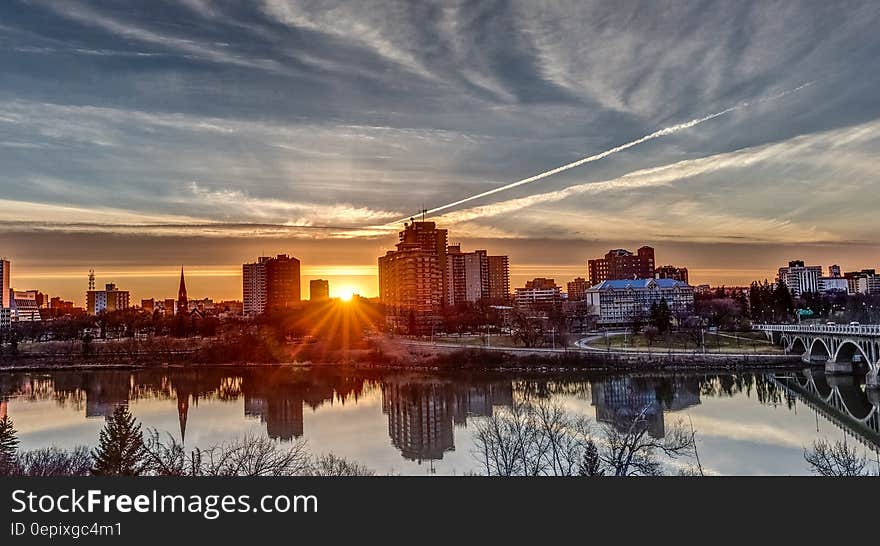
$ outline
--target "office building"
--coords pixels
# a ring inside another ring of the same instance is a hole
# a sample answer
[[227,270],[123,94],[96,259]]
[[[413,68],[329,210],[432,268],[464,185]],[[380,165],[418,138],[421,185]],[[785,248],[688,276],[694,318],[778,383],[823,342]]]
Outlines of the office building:
[[30,291],[12,291],[10,299],[11,307],[11,315],[10,317],[12,322],[39,322],[41,319],[40,308],[37,297],[38,292],[34,290]]
[[107,283],[104,290],[99,290],[91,289],[87,291],[86,298],[87,304],[86,308],[89,315],[97,315],[104,311],[109,312],[120,310],[129,309],[129,304],[130,296],[128,291],[119,290],[114,283]]
[[787,267],[779,268],[777,277],[777,281],[782,280],[789,289],[793,296],[799,296],[805,293],[815,293],[819,292],[819,277],[822,276],[822,266],[806,266],[803,260],[795,260],[789,262]]
[[647,246],[643,246],[634,254],[626,249],[611,249],[603,258],[588,260],[588,269],[590,284],[594,286],[605,280],[626,279],[650,279],[655,277],[655,263],[654,248]]
[[[878,282],[871,279],[878,279],[875,269],[864,269],[859,271],[846,272],[843,276],[847,283],[847,290],[849,295],[860,294],[869,294],[869,284],[875,284]],[[876,293],[880,293],[880,290],[873,292]]]

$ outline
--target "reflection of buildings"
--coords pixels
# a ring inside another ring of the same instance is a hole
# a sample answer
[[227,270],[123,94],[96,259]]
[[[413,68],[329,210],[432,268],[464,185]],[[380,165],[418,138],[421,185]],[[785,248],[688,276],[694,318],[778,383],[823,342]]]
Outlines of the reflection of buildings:
[[269,385],[267,390],[264,386],[254,391],[244,388],[244,411],[246,416],[258,418],[266,425],[269,438],[288,441],[302,436],[304,432],[303,415],[303,398],[301,392],[288,386],[276,386]]
[[98,375],[87,375],[84,388],[86,397],[86,417],[109,417],[118,405],[127,404],[131,390],[131,372],[109,371]]
[[700,403],[699,380],[675,376],[646,378],[626,376],[618,376],[591,383],[592,403],[596,408],[596,421],[610,424],[621,431],[626,431],[643,411],[649,434],[655,438],[662,438],[665,434],[664,411],[679,411]]
[[434,383],[393,383],[385,382],[382,387],[383,395],[383,411],[388,415],[388,429],[393,445],[400,450],[404,457],[412,460],[433,459],[441,459],[444,452],[454,450],[452,409],[442,385]]
[[513,404],[513,389],[510,381],[472,384],[460,384],[419,379],[405,379],[387,378],[382,382],[383,411],[388,417],[388,428],[392,443],[407,458],[416,461],[442,459],[443,453],[454,450],[453,425],[465,425],[468,417],[492,416],[493,406]]

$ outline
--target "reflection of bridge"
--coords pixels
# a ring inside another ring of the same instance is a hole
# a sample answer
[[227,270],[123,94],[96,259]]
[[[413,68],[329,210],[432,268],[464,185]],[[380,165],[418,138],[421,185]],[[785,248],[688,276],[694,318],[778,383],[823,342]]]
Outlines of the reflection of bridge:
[[874,390],[864,391],[854,376],[829,376],[806,368],[803,372],[772,376],[774,380],[784,391],[794,395],[809,407],[846,432],[876,451],[880,450],[880,393]]
[[849,326],[825,325],[796,325],[756,325],[753,329],[765,332],[768,338],[775,343],[781,344],[789,353],[802,354],[802,359],[806,364],[823,365],[827,374],[867,371],[866,386],[870,388],[880,388],[878,373],[880,366],[880,325],[853,325]]

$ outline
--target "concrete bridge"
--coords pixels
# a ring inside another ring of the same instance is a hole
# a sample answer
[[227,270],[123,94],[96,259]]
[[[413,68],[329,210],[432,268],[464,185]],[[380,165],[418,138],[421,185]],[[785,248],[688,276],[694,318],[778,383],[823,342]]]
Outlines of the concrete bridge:
[[809,325],[793,324],[791,325],[754,325],[753,330],[763,331],[772,342],[782,345],[788,353],[801,354],[804,362],[811,365],[823,366],[826,374],[843,374],[866,373],[866,388],[880,388],[878,373],[880,369],[880,325]]

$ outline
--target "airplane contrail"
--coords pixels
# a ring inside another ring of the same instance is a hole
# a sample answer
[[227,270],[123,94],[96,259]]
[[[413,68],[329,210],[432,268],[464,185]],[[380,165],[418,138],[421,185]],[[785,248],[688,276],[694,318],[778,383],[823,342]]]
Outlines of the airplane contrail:
[[[538,181],[591,162],[597,161],[640,144],[687,129],[753,104],[775,100],[813,84],[816,81],[810,81],[795,88],[783,91],[772,96],[751,101],[747,101],[706,116],[661,129],[632,141],[544,172],[440,206],[425,211],[425,214],[431,214],[520,186]],[[384,225],[390,227],[410,219],[404,218]]]

